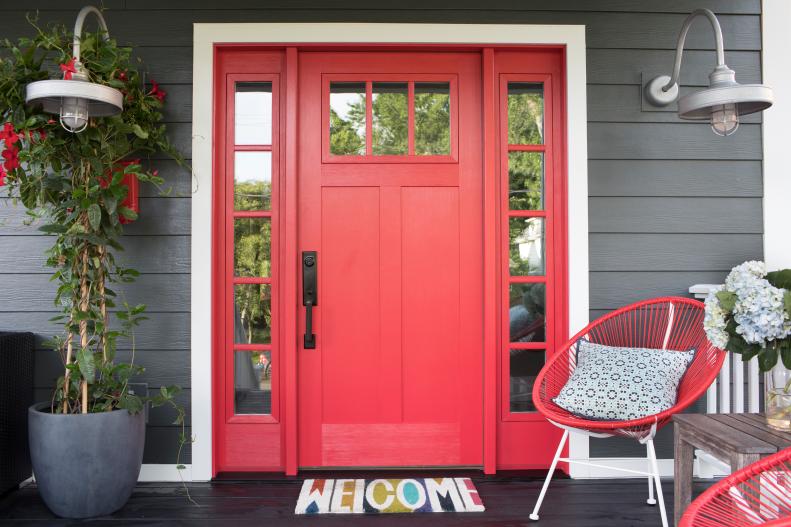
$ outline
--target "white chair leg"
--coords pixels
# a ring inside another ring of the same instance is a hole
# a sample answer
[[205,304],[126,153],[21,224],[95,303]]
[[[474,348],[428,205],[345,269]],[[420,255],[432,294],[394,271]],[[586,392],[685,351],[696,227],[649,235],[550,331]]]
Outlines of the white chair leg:
[[648,471],[651,475],[647,478],[648,482],[648,486],[649,496],[647,500],[647,504],[652,505],[656,505],[657,501],[654,497],[653,478],[653,469],[651,465],[650,456],[648,452],[648,447],[646,446],[647,455],[646,456],[646,460],[648,467]]
[[546,478],[533,511],[529,516],[531,520],[536,521],[539,519],[538,512],[540,508],[559,459],[561,455],[564,446],[568,438],[569,434],[569,430],[565,430],[560,441]]
[[659,504],[662,523],[663,527],[668,527],[667,517],[661,484],[657,460],[653,442],[653,439],[649,439],[646,444],[647,444],[648,455],[651,465],[651,469],[656,487],[656,491]]

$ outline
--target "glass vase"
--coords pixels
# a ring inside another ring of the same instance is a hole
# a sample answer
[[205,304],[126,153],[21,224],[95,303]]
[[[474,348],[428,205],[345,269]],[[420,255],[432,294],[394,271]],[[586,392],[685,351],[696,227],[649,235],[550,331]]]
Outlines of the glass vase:
[[765,413],[768,425],[772,428],[786,432],[791,432],[791,371],[783,365],[782,361],[778,359],[778,363],[769,371],[765,375]]

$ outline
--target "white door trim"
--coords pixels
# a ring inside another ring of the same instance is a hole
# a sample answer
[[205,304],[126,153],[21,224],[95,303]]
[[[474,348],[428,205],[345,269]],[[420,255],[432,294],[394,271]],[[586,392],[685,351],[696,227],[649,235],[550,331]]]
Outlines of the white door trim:
[[772,107],[763,113],[763,168],[764,258],[770,270],[791,267],[791,246],[788,242],[788,201],[791,196],[791,178],[788,167],[788,143],[786,126],[791,119],[791,72],[788,61],[788,50],[791,45],[791,34],[788,30],[788,23],[791,18],[791,3],[787,0],[762,0],[762,50],[763,82],[772,87],[775,95],[775,101]]
[[[193,437],[191,475],[193,480],[209,480],[212,475],[212,288],[212,144],[214,48],[217,43],[412,43],[435,44],[531,44],[562,45],[566,46],[568,179],[569,335],[573,334],[587,325],[589,313],[588,269],[587,115],[586,92],[585,25],[415,24],[339,23],[196,23],[194,27],[193,70],[193,118],[192,159],[194,175],[191,226],[191,339],[192,433]],[[582,437],[570,443],[570,457],[588,457],[588,437]]]

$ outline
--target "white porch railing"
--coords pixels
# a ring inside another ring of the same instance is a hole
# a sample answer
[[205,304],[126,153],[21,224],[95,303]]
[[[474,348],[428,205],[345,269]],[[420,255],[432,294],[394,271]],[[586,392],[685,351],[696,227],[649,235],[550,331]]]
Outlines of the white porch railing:
[[[753,358],[745,365],[739,357],[729,353],[726,357],[719,375],[707,392],[707,413],[759,413],[760,389],[760,376],[757,358]],[[689,288],[689,292],[699,299],[704,299],[716,284],[698,284]]]
[[[706,413],[756,413],[760,411],[760,375],[757,358],[753,358],[745,365],[741,358],[728,352],[718,377],[707,390],[706,407]],[[730,473],[729,466],[705,452],[696,449],[698,477],[712,477],[725,475]],[[689,292],[702,301],[717,284],[698,284],[690,287]]]

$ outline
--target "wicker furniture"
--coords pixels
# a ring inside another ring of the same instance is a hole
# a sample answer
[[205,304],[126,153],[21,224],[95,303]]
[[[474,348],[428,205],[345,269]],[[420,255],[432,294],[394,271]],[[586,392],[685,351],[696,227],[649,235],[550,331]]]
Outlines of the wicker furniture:
[[0,332],[0,494],[16,488],[21,482],[30,477],[32,473],[28,443],[27,411],[33,403],[33,360],[34,338],[33,333],[20,333]]
[[[613,467],[605,467],[647,476],[649,489],[648,504],[655,504],[654,484],[656,489],[663,526],[668,526],[653,441],[657,430],[669,422],[673,415],[689,406],[703,394],[717,375],[724,359],[724,352],[716,348],[707,340],[702,326],[704,307],[700,301],[678,297],[664,297],[635,303],[608,314],[589,325],[573,337],[552,356],[538,375],[533,392],[533,400],[537,410],[564,432],[533,512],[529,518],[538,520],[538,512],[558,461],[594,465],[588,462],[561,457],[570,433],[580,433],[595,437],[623,436],[632,438],[646,445],[649,471],[641,472]],[[679,386],[676,404],[663,412],[638,419],[619,421],[589,420],[574,415],[552,402],[576,367],[576,342],[583,337],[592,342],[615,346],[678,350],[698,349],[695,356]]]
[[674,498],[675,519],[677,524],[690,502],[691,497],[694,449],[700,449],[729,464],[732,471],[737,471],[766,456],[777,452],[791,446],[791,433],[785,433],[770,428],[762,414],[681,414],[673,417],[675,442],[674,482]]
[[761,525],[776,527],[791,525],[791,448],[788,448],[741,469],[709,488],[690,505],[681,519],[679,527],[728,527]]

